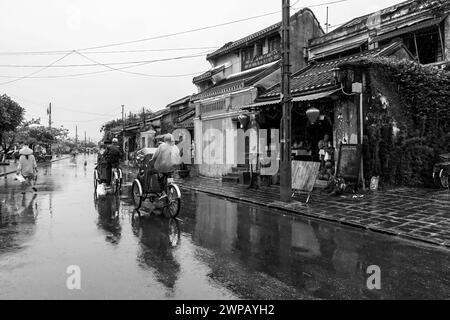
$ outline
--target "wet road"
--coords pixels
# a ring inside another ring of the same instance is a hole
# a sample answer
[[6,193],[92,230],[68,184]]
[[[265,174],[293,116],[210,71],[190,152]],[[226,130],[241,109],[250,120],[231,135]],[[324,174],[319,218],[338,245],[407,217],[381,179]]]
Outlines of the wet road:
[[[12,177],[0,178],[0,299],[286,299],[385,299],[450,298],[450,252],[443,249],[418,244],[336,225],[287,216],[275,211],[200,194],[184,191],[179,224],[146,213],[140,220],[136,215],[126,193],[119,198],[112,196],[94,202],[92,177],[94,158],[87,158],[88,166],[84,167],[85,156],[79,156],[77,160],[64,160],[41,169],[38,184],[39,193],[21,195],[19,187]],[[73,264],[81,268],[81,290],[67,290],[67,268]],[[368,290],[367,285],[367,267],[377,265],[381,270],[381,290]]]

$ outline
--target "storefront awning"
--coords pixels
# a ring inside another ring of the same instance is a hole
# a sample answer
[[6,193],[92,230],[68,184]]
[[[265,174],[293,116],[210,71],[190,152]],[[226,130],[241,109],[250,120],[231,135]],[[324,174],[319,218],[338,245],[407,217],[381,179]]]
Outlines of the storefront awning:
[[281,103],[281,100],[270,100],[272,101],[268,101],[251,104],[252,105],[243,106],[242,109],[248,109],[261,107],[265,106],[278,105]]
[[328,91],[319,93],[302,96],[293,98],[293,102],[312,101],[328,97],[337,92],[341,90],[339,89],[335,89]]

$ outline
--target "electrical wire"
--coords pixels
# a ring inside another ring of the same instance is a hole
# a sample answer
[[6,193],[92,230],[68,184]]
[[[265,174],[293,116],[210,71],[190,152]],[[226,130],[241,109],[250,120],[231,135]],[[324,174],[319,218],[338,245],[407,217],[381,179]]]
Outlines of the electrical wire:
[[[121,62],[101,63],[96,62],[89,64],[78,64],[56,65],[47,66],[39,65],[0,65],[0,67],[5,68],[44,68],[42,67],[51,68],[60,68],[83,67],[95,67],[100,65],[104,66],[105,65],[121,65],[140,64],[144,64],[158,62],[163,62],[167,61],[185,59],[198,57],[202,57],[211,51],[206,51],[198,54],[169,58],[163,58],[150,60],[132,61]],[[73,52],[80,54],[77,50]]]
[[[112,114],[108,114],[91,112],[81,111],[78,109],[73,108],[69,108],[57,106],[56,109],[58,109],[81,114],[93,115],[104,116],[115,116],[119,114],[119,111],[116,113]],[[27,101],[32,102],[34,106],[39,108],[42,107],[37,105],[44,105],[47,103],[39,102],[30,99],[18,96],[13,94],[8,95],[18,100]],[[118,111],[120,108],[117,108]]]
[[[111,54],[134,53],[158,52],[177,51],[200,50],[208,49],[213,50],[220,48],[216,46],[206,46],[204,47],[197,47],[175,48],[170,48],[148,49],[126,50],[104,51],[93,51],[83,52],[86,54]],[[26,51],[22,52],[19,51],[15,52],[0,52],[0,56],[6,56],[11,55],[15,56],[22,55],[58,55],[70,52],[68,51]]]
[[[34,54],[41,53],[50,54],[67,53],[75,51],[83,51],[100,49],[105,48],[125,45],[138,43],[167,38],[175,36],[187,34],[221,27],[247,21],[253,20],[264,17],[277,14],[281,12],[280,10],[276,11],[263,14],[226,22],[214,25],[206,26],[183,31],[150,37],[134,40],[119,42],[108,44],[89,47],[67,50],[46,51],[28,52],[16,52],[16,54]],[[339,1],[334,1],[316,4],[302,7],[303,8],[309,8],[322,6],[331,4],[335,4],[345,2],[350,0],[337,0]],[[299,0],[293,5],[290,6],[293,7],[301,0]],[[6,52],[5,54],[11,54]]]
[[49,68],[69,56],[74,52],[72,50],[71,52],[66,54],[62,57],[58,59],[50,64],[44,67],[25,76],[17,78],[13,80],[8,81],[1,83],[0,84],[0,85],[4,85],[12,83],[25,79],[41,72]]
[[[20,78],[26,79],[24,78],[33,79],[43,79],[48,78],[46,79],[59,78],[67,78],[84,76],[91,75],[106,73],[114,71],[118,71],[132,68],[147,65],[152,63],[168,61],[180,60],[189,58],[204,57],[204,53],[197,55],[185,56],[170,58],[165,59],[151,60],[134,65],[130,66],[127,66],[119,68],[107,68],[110,70],[105,70],[89,72],[73,74],[65,75],[43,76],[39,76],[35,77],[31,76],[25,76]],[[201,74],[201,72],[194,73],[185,74],[167,75],[140,74],[148,77],[165,78],[170,78],[183,77],[197,75]],[[0,75],[0,78],[13,78],[18,79],[18,77],[12,76]],[[105,66],[105,64],[97,63],[97,66]]]

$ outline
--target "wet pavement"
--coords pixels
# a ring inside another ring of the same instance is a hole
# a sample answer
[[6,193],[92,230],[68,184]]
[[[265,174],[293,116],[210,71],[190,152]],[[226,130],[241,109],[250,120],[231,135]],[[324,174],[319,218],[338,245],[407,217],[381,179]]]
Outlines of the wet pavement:
[[[41,168],[37,196],[30,192],[23,195],[12,176],[0,179],[0,299],[287,299],[415,299],[450,298],[450,251],[441,247],[431,246],[335,224],[286,215],[277,210],[184,190],[179,223],[153,215],[144,210],[142,219],[136,215],[126,191],[119,197],[110,195],[95,202],[93,186],[93,159],[80,155],[77,160],[63,160]],[[67,290],[67,267],[73,265],[81,267],[81,290]],[[373,264],[381,268],[381,290],[369,290],[367,286],[367,268]]]
[[199,192],[227,197],[227,198],[277,209],[297,215],[328,221],[403,238],[421,241],[450,248],[450,190],[440,190],[404,188],[397,188],[384,191],[356,195],[348,194],[340,196],[329,196],[326,192],[319,190],[314,190],[309,203],[305,205],[306,194],[296,194],[291,203],[287,204],[279,200],[279,187],[263,187],[258,190],[250,189],[246,186],[206,178],[193,177],[186,179],[177,180],[183,188]]

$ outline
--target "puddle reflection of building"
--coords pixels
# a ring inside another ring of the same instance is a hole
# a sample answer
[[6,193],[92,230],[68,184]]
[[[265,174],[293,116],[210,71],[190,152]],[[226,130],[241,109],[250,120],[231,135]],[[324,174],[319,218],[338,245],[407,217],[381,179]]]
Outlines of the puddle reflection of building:
[[120,200],[118,196],[112,195],[108,195],[103,197],[99,197],[95,202],[98,213],[98,218],[97,225],[100,229],[104,231],[106,241],[114,245],[118,245],[120,241],[122,229],[120,223]]
[[232,250],[237,237],[238,217],[238,207],[237,203],[230,202],[225,200],[211,197],[204,194],[198,194],[196,201],[196,221],[195,230],[193,234],[194,240],[199,244],[205,248],[219,250],[223,253],[230,253]]
[[139,247],[137,259],[140,266],[145,269],[153,271],[156,279],[168,289],[173,290],[178,279],[180,271],[180,265],[173,254],[174,248],[179,244],[180,238],[180,227],[178,221],[172,219],[170,220],[161,217],[151,216],[139,217],[135,215],[132,226],[134,235],[139,239]]

